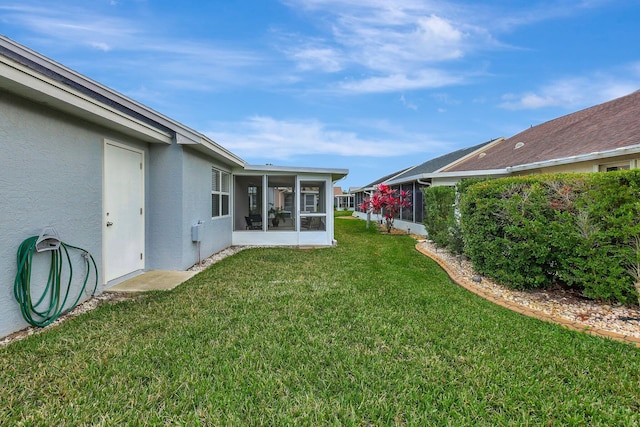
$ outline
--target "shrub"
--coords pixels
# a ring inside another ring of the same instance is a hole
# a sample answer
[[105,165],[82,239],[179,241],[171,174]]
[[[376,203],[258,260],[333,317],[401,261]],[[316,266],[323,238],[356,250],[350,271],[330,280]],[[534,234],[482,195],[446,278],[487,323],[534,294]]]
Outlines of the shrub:
[[375,190],[371,197],[366,197],[360,207],[365,212],[377,213],[382,214],[385,219],[386,232],[390,232],[393,225],[394,219],[398,216],[401,209],[411,207],[410,194],[403,190],[396,190],[385,184],[379,184],[375,186]]
[[447,247],[450,243],[450,228],[455,224],[455,211],[456,191],[454,187],[438,186],[436,187],[428,187],[423,190],[425,207],[423,223],[427,232],[428,237],[439,247]]
[[478,272],[494,278],[505,285],[517,288],[539,288],[560,282],[580,289],[585,296],[597,299],[627,302],[638,293],[633,285],[640,281],[640,227],[640,170],[601,174],[545,175],[498,179],[468,186],[462,195],[460,204],[464,249]]
[[469,187],[461,200],[462,227],[464,235],[465,251],[477,268],[479,272],[493,277],[505,285],[517,288],[530,288],[547,286],[552,282],[548,269],[551,251],[548,245],[547,233],[550,214],[544,202],[544,188],[536,184],[532,178],[510,178],[486,182]]
[[564,241],[560,240],[559,251],[568,256],[558,260],[562,267],[559,271],[559,277],[567,283],[580,286],[586,296],[597,299],[627,302],[631,300],[636,292],[633,285],[638,281],[633,272],[633,265],[637,260],[638,253],[634,244],[640,235],[640,171],[627,171],[603,174],[595,174],[589,178],[589,185],[581,191],[575,200],[572,218],[561,217],[567,226],[563,227]]

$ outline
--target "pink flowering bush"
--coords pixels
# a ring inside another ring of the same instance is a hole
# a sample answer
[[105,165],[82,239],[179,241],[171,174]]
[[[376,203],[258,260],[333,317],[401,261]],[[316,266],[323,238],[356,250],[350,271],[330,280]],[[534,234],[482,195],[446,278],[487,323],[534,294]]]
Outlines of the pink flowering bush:
[[401,209],[411,207],[410,194],[403,190],[398,191],[385,184],[380,184],[375,187],[375,190],[371,197],[366,197],[360,207],[365,212],[369,212],[377,214],[381,214],[384,218],[387,232],[391,231],[395,217],[397,217]]

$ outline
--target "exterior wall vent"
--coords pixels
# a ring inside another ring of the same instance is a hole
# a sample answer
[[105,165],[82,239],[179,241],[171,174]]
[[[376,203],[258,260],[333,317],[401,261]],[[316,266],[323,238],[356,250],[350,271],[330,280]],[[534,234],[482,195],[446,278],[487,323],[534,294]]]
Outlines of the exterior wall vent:
[[523,142],[517,142],[514,147],[515,151],[516,150],[524,146],[526,144]]
[[486,152],[483,152],[479,154],[478,157],[479,159],[484,157],[486,156]]

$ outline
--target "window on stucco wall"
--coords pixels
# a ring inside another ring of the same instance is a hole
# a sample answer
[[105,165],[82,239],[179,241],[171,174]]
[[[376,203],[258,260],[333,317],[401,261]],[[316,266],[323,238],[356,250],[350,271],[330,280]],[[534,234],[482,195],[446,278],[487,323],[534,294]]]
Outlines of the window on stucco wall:
[[228,173],[212,167],[212,189],[211,193],[212,207],[212,218],[230,215],[229,214],[230,190],[230,174]]
[[626,163],[612,164],[600,165],[600,168],[599,168],[601,172],[610,172],[620,170],[629,170],[630,168],[630,164],[631,163],[627,162]]

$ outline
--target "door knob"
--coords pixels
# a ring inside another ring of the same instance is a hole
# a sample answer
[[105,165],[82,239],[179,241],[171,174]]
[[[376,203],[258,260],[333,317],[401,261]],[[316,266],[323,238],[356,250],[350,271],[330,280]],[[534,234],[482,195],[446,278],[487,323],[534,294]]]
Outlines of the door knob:
[[108,221],[106,224],[107,227],[109,227],[113,225],[113,222]]

